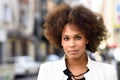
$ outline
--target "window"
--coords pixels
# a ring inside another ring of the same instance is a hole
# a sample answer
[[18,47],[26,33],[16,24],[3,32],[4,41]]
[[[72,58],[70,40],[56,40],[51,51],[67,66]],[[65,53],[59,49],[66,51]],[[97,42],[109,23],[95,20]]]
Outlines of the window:
[[16,54],[16,47],[15,49],[16,46],[15,41],[12,41],[11,44],[12,48],[11,46],[12,57],[14,57]]
[[20,55],[28,55],[28,48],[27,41],[23,40],[21,43],[21,52],[22,54]]

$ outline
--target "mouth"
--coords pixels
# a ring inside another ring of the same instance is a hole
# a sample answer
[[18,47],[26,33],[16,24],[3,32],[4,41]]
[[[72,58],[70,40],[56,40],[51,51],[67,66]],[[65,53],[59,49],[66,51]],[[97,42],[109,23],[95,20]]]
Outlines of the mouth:
[[72,50],[67,52],[70,53],[68,54],[74,55],[79,51],[77,50]]

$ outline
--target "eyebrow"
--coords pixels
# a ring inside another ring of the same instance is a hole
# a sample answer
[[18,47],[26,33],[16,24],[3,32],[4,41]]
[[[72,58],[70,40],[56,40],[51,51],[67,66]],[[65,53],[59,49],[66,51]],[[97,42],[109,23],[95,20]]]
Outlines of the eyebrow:
[[[81,33],[77,33],[79,34],[75,34],[74,36],[81,35],[83,34]],[[62,35],[65,36],[70,36],[68,35]]]

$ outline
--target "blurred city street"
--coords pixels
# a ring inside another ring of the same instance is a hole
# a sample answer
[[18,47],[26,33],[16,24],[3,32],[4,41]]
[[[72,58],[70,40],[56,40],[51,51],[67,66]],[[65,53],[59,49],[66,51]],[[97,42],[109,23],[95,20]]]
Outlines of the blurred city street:
[[[90,57],[95,60],[98,61],[111,64],[115,66],[116,70],[118,73],[118,80],[120,80],[120,0],[0,0],[0,80],[13,80],[16,75],[19,76],[25,76],[23,77],[16,77],[16,79],[14,80],[37,80],[37,76],[36,73],[38,73],[40,64],[44,62],[58,60],[64,55],[63,51],[58,50],[48,43],[43,34],[43,29],[44,29],[43,25],[45,19],[44,18],[48,10],[52,10],[52,7],[53,9],[55,5],[62,3],[66,3],[72,6],[80,4],[84,4],[87,7],[96,12],[101,14],[103,16],[105,24],[107,28],[109,33],[108,36],[109,36],[108,40],[101,42],[100,47],[99,45],[98,51],[93,54],[90,53]],[[26,76],[24,75],[29,75],[28,74],[32,76]]]

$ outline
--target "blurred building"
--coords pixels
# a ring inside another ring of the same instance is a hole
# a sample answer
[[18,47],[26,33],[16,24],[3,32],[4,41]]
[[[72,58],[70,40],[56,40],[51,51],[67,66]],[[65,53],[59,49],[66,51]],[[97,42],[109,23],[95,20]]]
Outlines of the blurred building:
[[103,4],[104,10],[104,16],[106,24],[106,26],[108,26],[110,32],[110,36],[111,36],[109,41],[108,39],[108,44],[111,46],[120,46],[120,35],[119,37],[120,33],[120,1],[119,0],[115,0],[107,1],[109,0],[104,0],[104,6]]
[[2,56],[0,56],[1,57],[3,62],[12,57],[16,56],[25,55],[29,55],[33,57],[34,57],[34,47],[33,40],[33,36],[32,32],[33,34],[34,22],[34,17],[35,11],[34,13],[35,4],[35,0],[14,0],[16,1],[12,0],[0,0],[0,8],[1,12],[0,17],[0,32],[4,34],[5,35],[0,34],[1,35],[0,38],[1,38],[5,37],[4,41],[2,41],[2,39],[0,40],[5,43],[3,44],[1,43],[3,47],[1,49],[0,47],[1,51],[2,52],[0,52]]
[[8,1],[4,0],[5,1],[0,0],[0,13],[1,11],[0,16],[0,63],[2,64],[4,61],[6,57],[7,51],[7,47],[6,49],[7,43],[6,45],[7,41],[7,30],[11,28],[12,22],[11,8],[7,5],[8,3]]
[[[47,11],[48,5],[50,0],[15,0],[0,0],[0,35],[0,63],[6,62],[6,61],[15,56],[22,56],[27,55],[31,56],[34,60],[40,60],[45,57],[47,53],[52,52],[53,52],[53,48],[50,47],[46,39],[44,38],[43,33],[43,29],[44,17]],[[55,3],[58,3],[62,0],[56,1],[58,0],[54,0]]]

